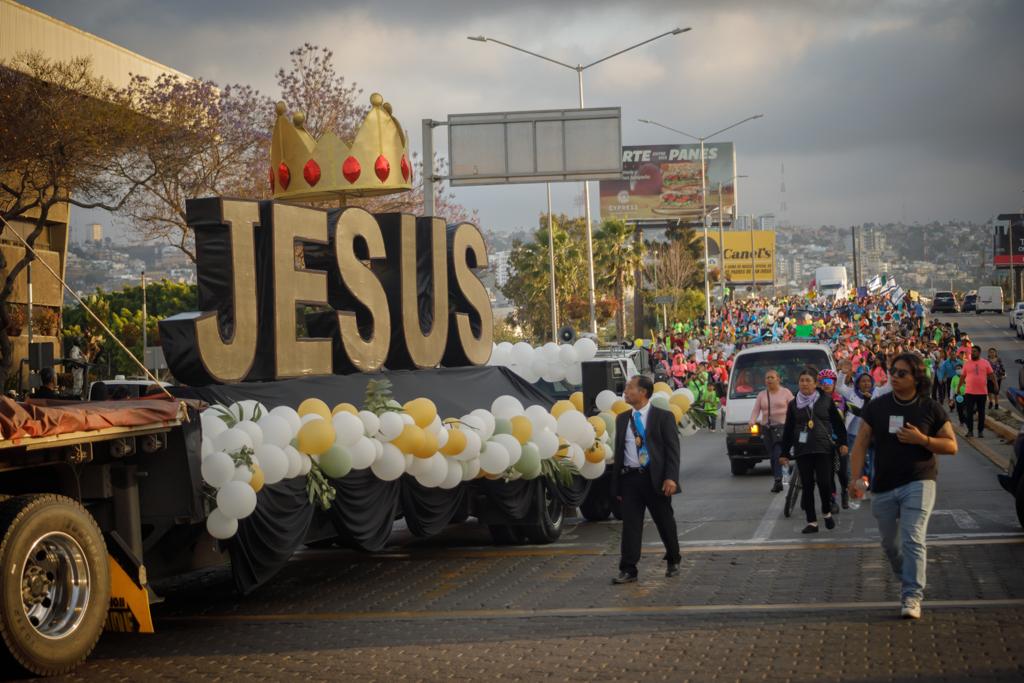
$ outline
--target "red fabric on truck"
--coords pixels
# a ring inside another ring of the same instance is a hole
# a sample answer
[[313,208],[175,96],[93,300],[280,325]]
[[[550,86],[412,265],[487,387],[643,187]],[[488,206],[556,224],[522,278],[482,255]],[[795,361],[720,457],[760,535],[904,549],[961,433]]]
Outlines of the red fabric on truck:
[[18,403],[7,397],[0,397],[0,428],[4,439],[15,439],[55,435],[78,431],[91,431],[113,427],[129,427],[171,422],[178,418],[180,401],[159,398],[132,400],[93,402],[34,402]]

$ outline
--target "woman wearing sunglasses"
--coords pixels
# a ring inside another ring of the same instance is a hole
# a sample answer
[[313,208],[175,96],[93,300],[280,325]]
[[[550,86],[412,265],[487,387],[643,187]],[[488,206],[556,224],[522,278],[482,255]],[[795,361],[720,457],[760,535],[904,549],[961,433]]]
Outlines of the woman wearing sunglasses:
[[[867,448],[874,447],[874,468],[872,512],[878,523],[882,546],[893,570],[901,581],[901,617],[919,619],[926,576],[926,533],[935,498],[938,454],[956,455],[958,442],[943,406],[929,397],[929,381],[922,358],[914,353],[902,353],[894,359],[889,372],[893,392],[870,401],[865,407],[852,454],[853,473],[861,473]],[[855,487],[855,481],[850,483],[850,495],[862,495]]]
[[833,454],[837,446],[841,455],[847,455],[847,435],[844,422],[831,396],[831,389],[828,393],[818,388],[817,368],[807,366],[801,371],[798,380],[798,393],[788,407],[783,432],[781,465],[787,465],[791,448],[796,458],[802,489],[802,506],[806,515],[807,525],[801,532],[806,534],[819,532],[814,500],[815,484],[817,485],[826,527],[831,530],[836,526],[832,513],[832,494]]

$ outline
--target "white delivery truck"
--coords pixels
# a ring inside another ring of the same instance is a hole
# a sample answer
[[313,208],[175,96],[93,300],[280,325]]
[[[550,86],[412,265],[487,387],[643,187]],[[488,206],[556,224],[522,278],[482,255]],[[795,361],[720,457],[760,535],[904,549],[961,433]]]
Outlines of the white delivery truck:
[[847,276],[847,272],[845,266],[822,266],[815,269],[815,276],[816,288],[819,296],[831,298],[846,298],[849,287]]

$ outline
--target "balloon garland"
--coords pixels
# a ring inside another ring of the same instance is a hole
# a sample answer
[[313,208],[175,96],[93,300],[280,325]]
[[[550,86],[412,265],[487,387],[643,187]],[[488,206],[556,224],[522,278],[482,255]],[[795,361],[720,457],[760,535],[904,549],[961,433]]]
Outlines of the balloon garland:
[[502,342],[493,346],[489,365],[508,367],[529,383],[534,383],[542,379],[552,383],[562,381],[575,386],[582,384],[582,362],[593,360],[598,352],[598,346],[592,339],[584,337],[576,340],[574,344],[558,344],[551,342],[535,348],[527,342],[510,343]]

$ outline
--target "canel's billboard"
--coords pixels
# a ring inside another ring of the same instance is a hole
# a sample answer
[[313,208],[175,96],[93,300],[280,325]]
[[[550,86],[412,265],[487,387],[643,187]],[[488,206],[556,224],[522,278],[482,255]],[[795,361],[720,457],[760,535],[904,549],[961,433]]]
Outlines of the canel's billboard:
[[[727,230],[722,233],[724,240],[724,270],[726,282],[734,285],[751,284],[752,280],[751,274],[752,268],[755,274],[754,284],[773,284],[775,277],[775,233],[771,231],[747,231]],[[708,240],[709,261],[713,269],[719,267],[723,252],[719,244],[719,234],[717,230],[709,229]],[[698,243],[702,235],[697,234]]]
[[[700,224],[702,205],[700,192],[701,172],[700,145],[696,144],[626,146],[622,147],[622,162],[623,180],[600,180],[601,219],[644,220],[672,220]],[[731,222],[736,199],[735,186],[735,151],[733,143],[719,142],[704,144],[704,171],[707,190],[706,209],[713,223],[718,222],[719,188],[721,183],[721,202],[726,222]]]

